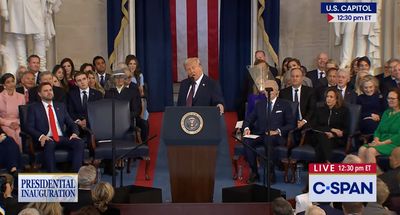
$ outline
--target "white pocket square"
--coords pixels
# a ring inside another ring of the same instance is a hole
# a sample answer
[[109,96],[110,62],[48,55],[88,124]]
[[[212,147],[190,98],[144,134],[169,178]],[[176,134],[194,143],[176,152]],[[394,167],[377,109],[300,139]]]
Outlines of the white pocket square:
[[282,110],[278,110],[278,111],[275,112],[277,113],[282,113]]

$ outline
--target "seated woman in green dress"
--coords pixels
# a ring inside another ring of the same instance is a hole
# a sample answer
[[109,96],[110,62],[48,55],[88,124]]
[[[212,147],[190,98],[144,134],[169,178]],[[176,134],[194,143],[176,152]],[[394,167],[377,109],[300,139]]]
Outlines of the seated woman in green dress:
[[400,146],[400,96],[400,89],[393,89],[389,91],[387,98],[389,108],[383,113],[382,118],[377,128],[374,133],[374,138],[372,142],[363,146],[361,146],[358,152],[360,157],[364,163],[376,163],[376,155],[382,155],[389,156],[395,147]]

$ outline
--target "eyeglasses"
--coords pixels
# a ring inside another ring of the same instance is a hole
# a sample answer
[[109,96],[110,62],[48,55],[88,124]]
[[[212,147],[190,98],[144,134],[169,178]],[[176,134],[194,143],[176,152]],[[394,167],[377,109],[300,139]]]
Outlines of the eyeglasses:
[[387,100],[397,100],[399,98],[388,97]]

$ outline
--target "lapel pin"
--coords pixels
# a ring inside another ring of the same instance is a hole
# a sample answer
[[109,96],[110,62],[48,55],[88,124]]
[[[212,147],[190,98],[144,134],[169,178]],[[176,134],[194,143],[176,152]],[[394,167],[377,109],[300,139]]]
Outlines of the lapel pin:
[[203,82],[202,86],[204,87],[205,85]]

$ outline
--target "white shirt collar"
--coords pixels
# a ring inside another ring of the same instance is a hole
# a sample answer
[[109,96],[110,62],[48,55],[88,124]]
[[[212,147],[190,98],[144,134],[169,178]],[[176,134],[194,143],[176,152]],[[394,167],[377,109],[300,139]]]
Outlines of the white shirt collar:
[[277,97],[275,98],[272,100],[271,101],[273,107],[277,99]]
[[89,90],[90,88],[89,87],[85,89],[80,89],[80,94],[84,93],[82,92],[85,91],[86,91],[87,94],[89,94]]
[[294,93],[296,89],[298,89],[299,93],[301,91],[302,85],[301,85],[297,88],[293,87],[292,85],[292,90]]
[[204,75],[204,72],[199,78],[199,79],[194,82],[196,82],[196,86],[199,86]]
[[118,93],[122,93],[121,92],[124,87],[124,86],[120,87],[121,88],[116,87],[116,88],[118,92]]
[[42,100],[42,105],[46,108],[48,108],[48,105],[51,105],[54,109],[53,102],[52,100],[50,103],[50,104]]

